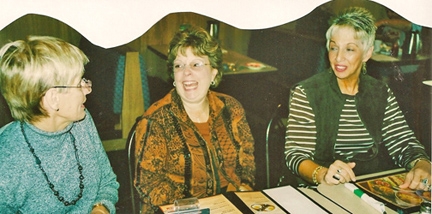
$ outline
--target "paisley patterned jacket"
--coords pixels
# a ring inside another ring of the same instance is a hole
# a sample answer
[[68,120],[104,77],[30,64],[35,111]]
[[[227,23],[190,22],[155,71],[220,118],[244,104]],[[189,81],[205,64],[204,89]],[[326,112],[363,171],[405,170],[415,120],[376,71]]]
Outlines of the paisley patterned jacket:
[[255,180],[254,141],[246,117],[244,110],[238,101],[227,95],[211,91],[208,94],[210,110],[210,116],[208,121],[210,129],[210,142],[206,142],[195,125],[189,118],[182,104],[181,99],[174,89],[163,98],[152,105],[144,114],[136,129],[136,147],[135,151],[136,167],[135,185],[140,195],[142,202],[141,213],[153,213],[161,205],[173,203],[177,199],[189,197],[204,197],[218,194],[221,190],[220,180],[221,176],[237,189],[242,183],[253,187]]

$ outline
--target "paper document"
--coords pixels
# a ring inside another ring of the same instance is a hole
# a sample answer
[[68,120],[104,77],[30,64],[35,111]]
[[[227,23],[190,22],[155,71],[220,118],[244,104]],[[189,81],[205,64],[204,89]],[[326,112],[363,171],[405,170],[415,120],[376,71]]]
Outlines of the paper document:
[[[214,213],[233,214],[241,214],[242,212],[234,205],[223,195],[214,195],[216,196],[212,196],[198,199],[199,201],[199,209],[208,208],[210,209],[210,213]],[[164,213],[172,207],[173,206],[172,204],[170,205],[161,206],[160,208]]]
[[286,186],[264,190],[262,191],[264,192],[286,210],[292,214],[304,214],[307,209],[307,213],[312,213],[317,214],[321,213],[325,214],[329,213],[323,209],[301,193],[298,190],[291,186]]
[[212,196],[200,199],[199,200],[201,209],[202,208],[210,208],[211,213],[216,213],[233,214],[237,214],[242,213],[241,211],[237,209],[237,207],[233,204],[223,195],[215,195],[217,196]]
[[284,211],[260,191],[255,191],[251,192],[237,192],[235,193],[246,205],[253,213],[263,213],[263,212],[271,214],[285,214],[286,212]]

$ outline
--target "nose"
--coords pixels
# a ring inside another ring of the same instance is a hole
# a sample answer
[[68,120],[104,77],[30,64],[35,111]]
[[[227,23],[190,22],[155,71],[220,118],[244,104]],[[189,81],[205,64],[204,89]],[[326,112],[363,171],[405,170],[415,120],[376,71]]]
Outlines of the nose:
[[81,88],[84,94],[85,95],[90,94],[92,91],[91,85],[90,87],[88,86],[85,87],[83,87]]
[[183,70],[184,74],[187,75],[191,74],[192,73],[192,69],[191,66],[187,65],[186,65]]
[[84,95],[90,94],[92,91],[92,87],[90,83],[90,85],[88,84],[82,84],[80,88]]
[[91,93],[92,91],[92,81],[87,79],[83,78],[81,82],[81,89],[82,89],[84,94],[86,95]]
[[342,51],[338,50],[337,50],[335,54],[335,60],[339,62],[340,61],[343,59],[343,55]]

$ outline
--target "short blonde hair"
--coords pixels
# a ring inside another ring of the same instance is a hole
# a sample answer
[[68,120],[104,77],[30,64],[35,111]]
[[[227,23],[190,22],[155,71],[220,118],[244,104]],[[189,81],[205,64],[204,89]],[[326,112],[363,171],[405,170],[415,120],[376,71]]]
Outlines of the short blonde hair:
[[330,40],[334,30],[345,26],[352,27],[356,33],[356,39],[362,40],[363,50],[366,51],[371,47],[372,47],[375,39],[376,28],[375,23],[375,19],[369,11],[364,8],[360,7],[351,7],[343,11],[343,13],[332,20],[330,28],[327,30],[326,35],[327,42],[326,46],[328,50],[330,41]]
[[[20,121],[35,121],[39,118],[48,116],[46,111],[41,107],[41,100],[47,90],[56,85],[68,85],[73,84],[73,81],[82,76],[84,72],[84,66],[89,61],[86,55],[78,48],[60,39],[47,36],[30,36],[25,40],[19,40],[8,43],[0,49],[0,90],[8,104],[13,118]],[[61,91],[69,89],[57,89]]]

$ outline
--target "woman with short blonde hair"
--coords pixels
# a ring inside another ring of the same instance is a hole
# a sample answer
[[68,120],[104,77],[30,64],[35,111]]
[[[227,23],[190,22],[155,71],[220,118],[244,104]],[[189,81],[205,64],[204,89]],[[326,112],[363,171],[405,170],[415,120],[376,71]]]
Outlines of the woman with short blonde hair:
[[10,107],[12,115],[15,120],[0,129],[0,211],[7,213],[116,213],[115,204],[118,200],[118,184],[90,114],[85,108],[86,95],[90,93],[92,85],[90,80],[83,78],[84,66],[88,61],[87,56],[76,47],[60,39],[44,36],[31,36],[26,40],[20,40],[8,43],[0,49],[0,84],[1,92]]

